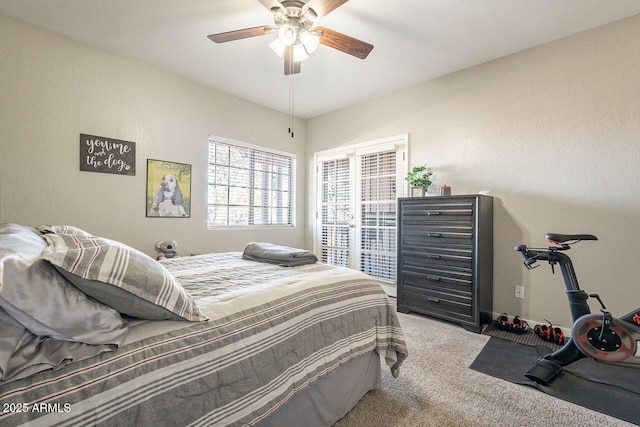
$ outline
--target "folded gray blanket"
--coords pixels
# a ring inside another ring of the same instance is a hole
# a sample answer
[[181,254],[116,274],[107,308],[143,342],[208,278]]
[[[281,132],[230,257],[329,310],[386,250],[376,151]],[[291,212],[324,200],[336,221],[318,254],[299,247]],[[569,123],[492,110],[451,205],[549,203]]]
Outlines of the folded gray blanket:
[[306,250],[284,246],[261,242],[250,242],[244,249],[242,257],[244,259],[274,264],[286,267],[290,267],[316,263],[319,260],[315,254]]

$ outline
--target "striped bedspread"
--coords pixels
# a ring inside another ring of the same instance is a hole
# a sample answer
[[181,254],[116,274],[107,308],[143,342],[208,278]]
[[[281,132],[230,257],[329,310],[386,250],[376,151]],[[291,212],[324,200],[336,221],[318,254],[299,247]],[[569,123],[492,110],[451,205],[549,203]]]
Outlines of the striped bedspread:
[[195,299],[210,321],[195,323],[172,321],[139,321],[133,325],[125,344],[116,351],[69,365],[55,372],[46,372],[0,385],[0,425],[61,426],[99,425],[118,426],[167,426],[254,425],[280,407],[299,391],[334,372],[343,364],[367,352],[376,350],[385,358],[395,376],[407,353],[406,344],[392,304],[379,286],[364,274],[352,270],[317,264],[289,268],[243,260],[240,253],[204,255],[166,260],[164,264]]

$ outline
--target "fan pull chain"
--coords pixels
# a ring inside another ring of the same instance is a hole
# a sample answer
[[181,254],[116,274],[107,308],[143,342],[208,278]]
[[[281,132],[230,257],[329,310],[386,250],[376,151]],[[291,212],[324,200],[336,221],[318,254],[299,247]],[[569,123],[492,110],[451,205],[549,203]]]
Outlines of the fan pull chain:
[[[288,132],[292,139],[294,137],[294,88],[295,90],[294,81],[294,75],[293,72],[290,76],[289,95],[289,127]],[[293,69],[293,61],[291,58],[291,69]]]

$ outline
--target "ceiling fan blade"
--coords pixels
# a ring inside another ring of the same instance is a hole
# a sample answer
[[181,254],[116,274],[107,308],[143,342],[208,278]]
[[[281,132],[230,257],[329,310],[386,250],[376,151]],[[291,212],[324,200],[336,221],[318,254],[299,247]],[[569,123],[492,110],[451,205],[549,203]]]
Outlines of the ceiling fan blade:
[[293,61],[293,46],[289,46],[285,48],[283,56],[284,60],[284,75],[288,75],[300,73],[301,69],[301,63]]
[[322,36],[320,39],[320,43],[333,48],[362,59],[365,59],[374,47],[373,45],[324,27],[314,27],[315,30],[322,30]]
[[275,7],[284,9],[284,6],[277,0],[258,0],[263,6],[269,10],[271,10]]
[[215,34],[206,36],[211,40],[217,43],[222,43],[252,37],[265,35],[269,33],[270,31],[275,30],[275,27],[268,25],[264,25],[266,26],[261,26],[237,30]]
[[322,17],[328,14],[348,1],[349,0],[311,0],[307,2],[303,8],[303,13],[309,8],[313,9],[316,13],[318,17]]

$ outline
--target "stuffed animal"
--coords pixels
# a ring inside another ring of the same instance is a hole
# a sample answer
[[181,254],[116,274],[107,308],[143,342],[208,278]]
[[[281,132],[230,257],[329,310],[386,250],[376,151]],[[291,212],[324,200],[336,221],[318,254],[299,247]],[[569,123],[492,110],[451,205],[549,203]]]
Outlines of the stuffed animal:
[[174,239],[173,241],[161,241],[157,242],[155,249],[158,253],[157,260],[161,260],[164,259],[177,257],[178,255],[176,251],[177,243]]

